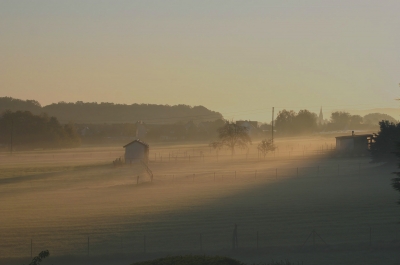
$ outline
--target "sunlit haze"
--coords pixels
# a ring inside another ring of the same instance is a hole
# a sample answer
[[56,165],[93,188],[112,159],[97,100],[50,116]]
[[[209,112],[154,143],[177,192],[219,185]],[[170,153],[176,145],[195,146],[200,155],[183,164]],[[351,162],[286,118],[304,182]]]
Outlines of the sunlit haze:
[[73,265],[174,265],[185,264],[208,265],[357,265],[400,264],[400,0],[96,0],[0,0],[0,265],[42,264]]
[[362,109],[398,107],[400,72],[400,0],[377,1],[231,1],[32,1],[1,1],[0,3],[0,96],[37,100],[43,105],[61,101],[73,102],[77,101],[94,102],[176,104],[201,105],[221,113],[227,118],[270,121],[272,107],[298,110],[305,108],[315,112],[322,106],[326,112],[339,109]]

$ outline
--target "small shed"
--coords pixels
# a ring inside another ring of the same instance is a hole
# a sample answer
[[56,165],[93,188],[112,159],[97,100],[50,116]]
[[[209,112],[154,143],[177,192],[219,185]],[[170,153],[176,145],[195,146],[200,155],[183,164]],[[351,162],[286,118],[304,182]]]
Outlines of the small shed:
[[149,156],[149,145],[146,143],[138,139],[135,140],[123,146],[125,149],[125,163],[129,163],[140,162],[141,160],[146,163],[148,162]]
[[352,153],[359,154],[366,153],[370,148],[370,143],[371,145],[373,135],[371,134],[355,135],[353,130],[352,135],[346,136],[342,136],[336,137],[336,151],[344,153]]

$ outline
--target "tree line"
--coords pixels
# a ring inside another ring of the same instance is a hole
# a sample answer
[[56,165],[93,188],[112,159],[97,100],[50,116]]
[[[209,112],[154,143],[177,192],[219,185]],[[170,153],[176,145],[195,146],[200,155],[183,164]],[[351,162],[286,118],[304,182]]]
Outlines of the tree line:
[[22,100],[9,97],[0,97],[0,114],[6,110],[17,111],[29,111],[35,114],[46,113],[50,116],[56,117],[60,122],[65,123],[72,121],[76,123],[132,123],[141,120],[147,123],[160,124],[173,123],[181,121],[188,121],[192,120],[199,121],[211,121],[223,118],[220,113],[210,110],[202,106],[191,106],[182,104],[178,105],[137,104],[117,104],[106,102],[96,103],[98,102],[86,102],[78,101],[74,103],[68,102],[60,102],[51,104],[43,107],[37,100]]
[[[196,123],[192,121],[186,122],[182,121],[169,124],[149,124],[143,123],[146,132],[145,136],[139,136],[142,140],[152,142],[163,141],[167,142],[188,141],[194,141],[209,140],[217,138],[217,129],[224,125],[225,121],[221,119],[216,119],[218,120],[200,122]],[[103,144],[109,142],[117,142],[126,141],[126,138],[135,138],[138,126],[138,123],[123,123],[101,124],[95,124],[86,123],[75,125],[80,136],[83,144]]]
[[77,133],[76,129],[72,123],[62,125],[55,117],[51,117],[46,114],[35,115],[28,111],[18,111],[14,112],[6,111],[0,116],[0,144],[10,150],[23,150],[41,148],[49,149],[50,148],[63,148],[76,147],[80,145],[80,139]]
[[319,121],[317,114],[311,112],[307,110],[301,110],[297,113],[292,110],[286,110],[284,109],[278,113],[275,122],[275,127],[278,135],[285,136],[291,136],[309,134],[316,132],[327,131],[350,130],[360,130],[377,129],[380,121],[385,120],[393,123],[397,122],[394,118],[386,114],[376,113],[371,113],[363,117],[359,115],[352,115],[348,112],[338,111],[331,113],[330,120]]

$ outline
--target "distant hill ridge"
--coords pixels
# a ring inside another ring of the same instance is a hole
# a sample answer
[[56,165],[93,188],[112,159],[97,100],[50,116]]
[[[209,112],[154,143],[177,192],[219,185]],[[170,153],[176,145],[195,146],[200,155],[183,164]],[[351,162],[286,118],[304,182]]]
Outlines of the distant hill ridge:
[[211,121],[224,118],[219,112],[212,111],[202,106],[175,105],[137,104],[126,105],[128,104],[101,103],[93,102],[91,103],[79,101],[74,103],[61,102],[43,106],[36,100],[24,100],[7,97],[0,97],[0,114],[7,110],[16,111],[29,111],[35,114],[46,113],[50,116],[56,116],[60,122],[65,123],[71,121],[78,123],[133,123],[140,120],[150,124],[159,124],[172,123],[180,121],[188,121],[192,120],[197,122],[204,121]]

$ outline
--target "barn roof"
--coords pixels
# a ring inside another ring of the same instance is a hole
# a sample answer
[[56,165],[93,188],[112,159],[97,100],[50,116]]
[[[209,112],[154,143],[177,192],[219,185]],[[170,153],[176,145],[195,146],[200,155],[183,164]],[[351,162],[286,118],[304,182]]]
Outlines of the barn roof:
[[365,134],[361,135],[354,135],[346,136],[342,136],[334,137],[337,139],[344,139],[359,138],[366,138],[371,137],[374,135],[372,134]]
[[147,147],[148,149],[149,145],[148,144],[144,142],[139,139],[137,139],[129,143],[122,147],[124,147],[125,148],[130,145],[136,142],[137,142]]

